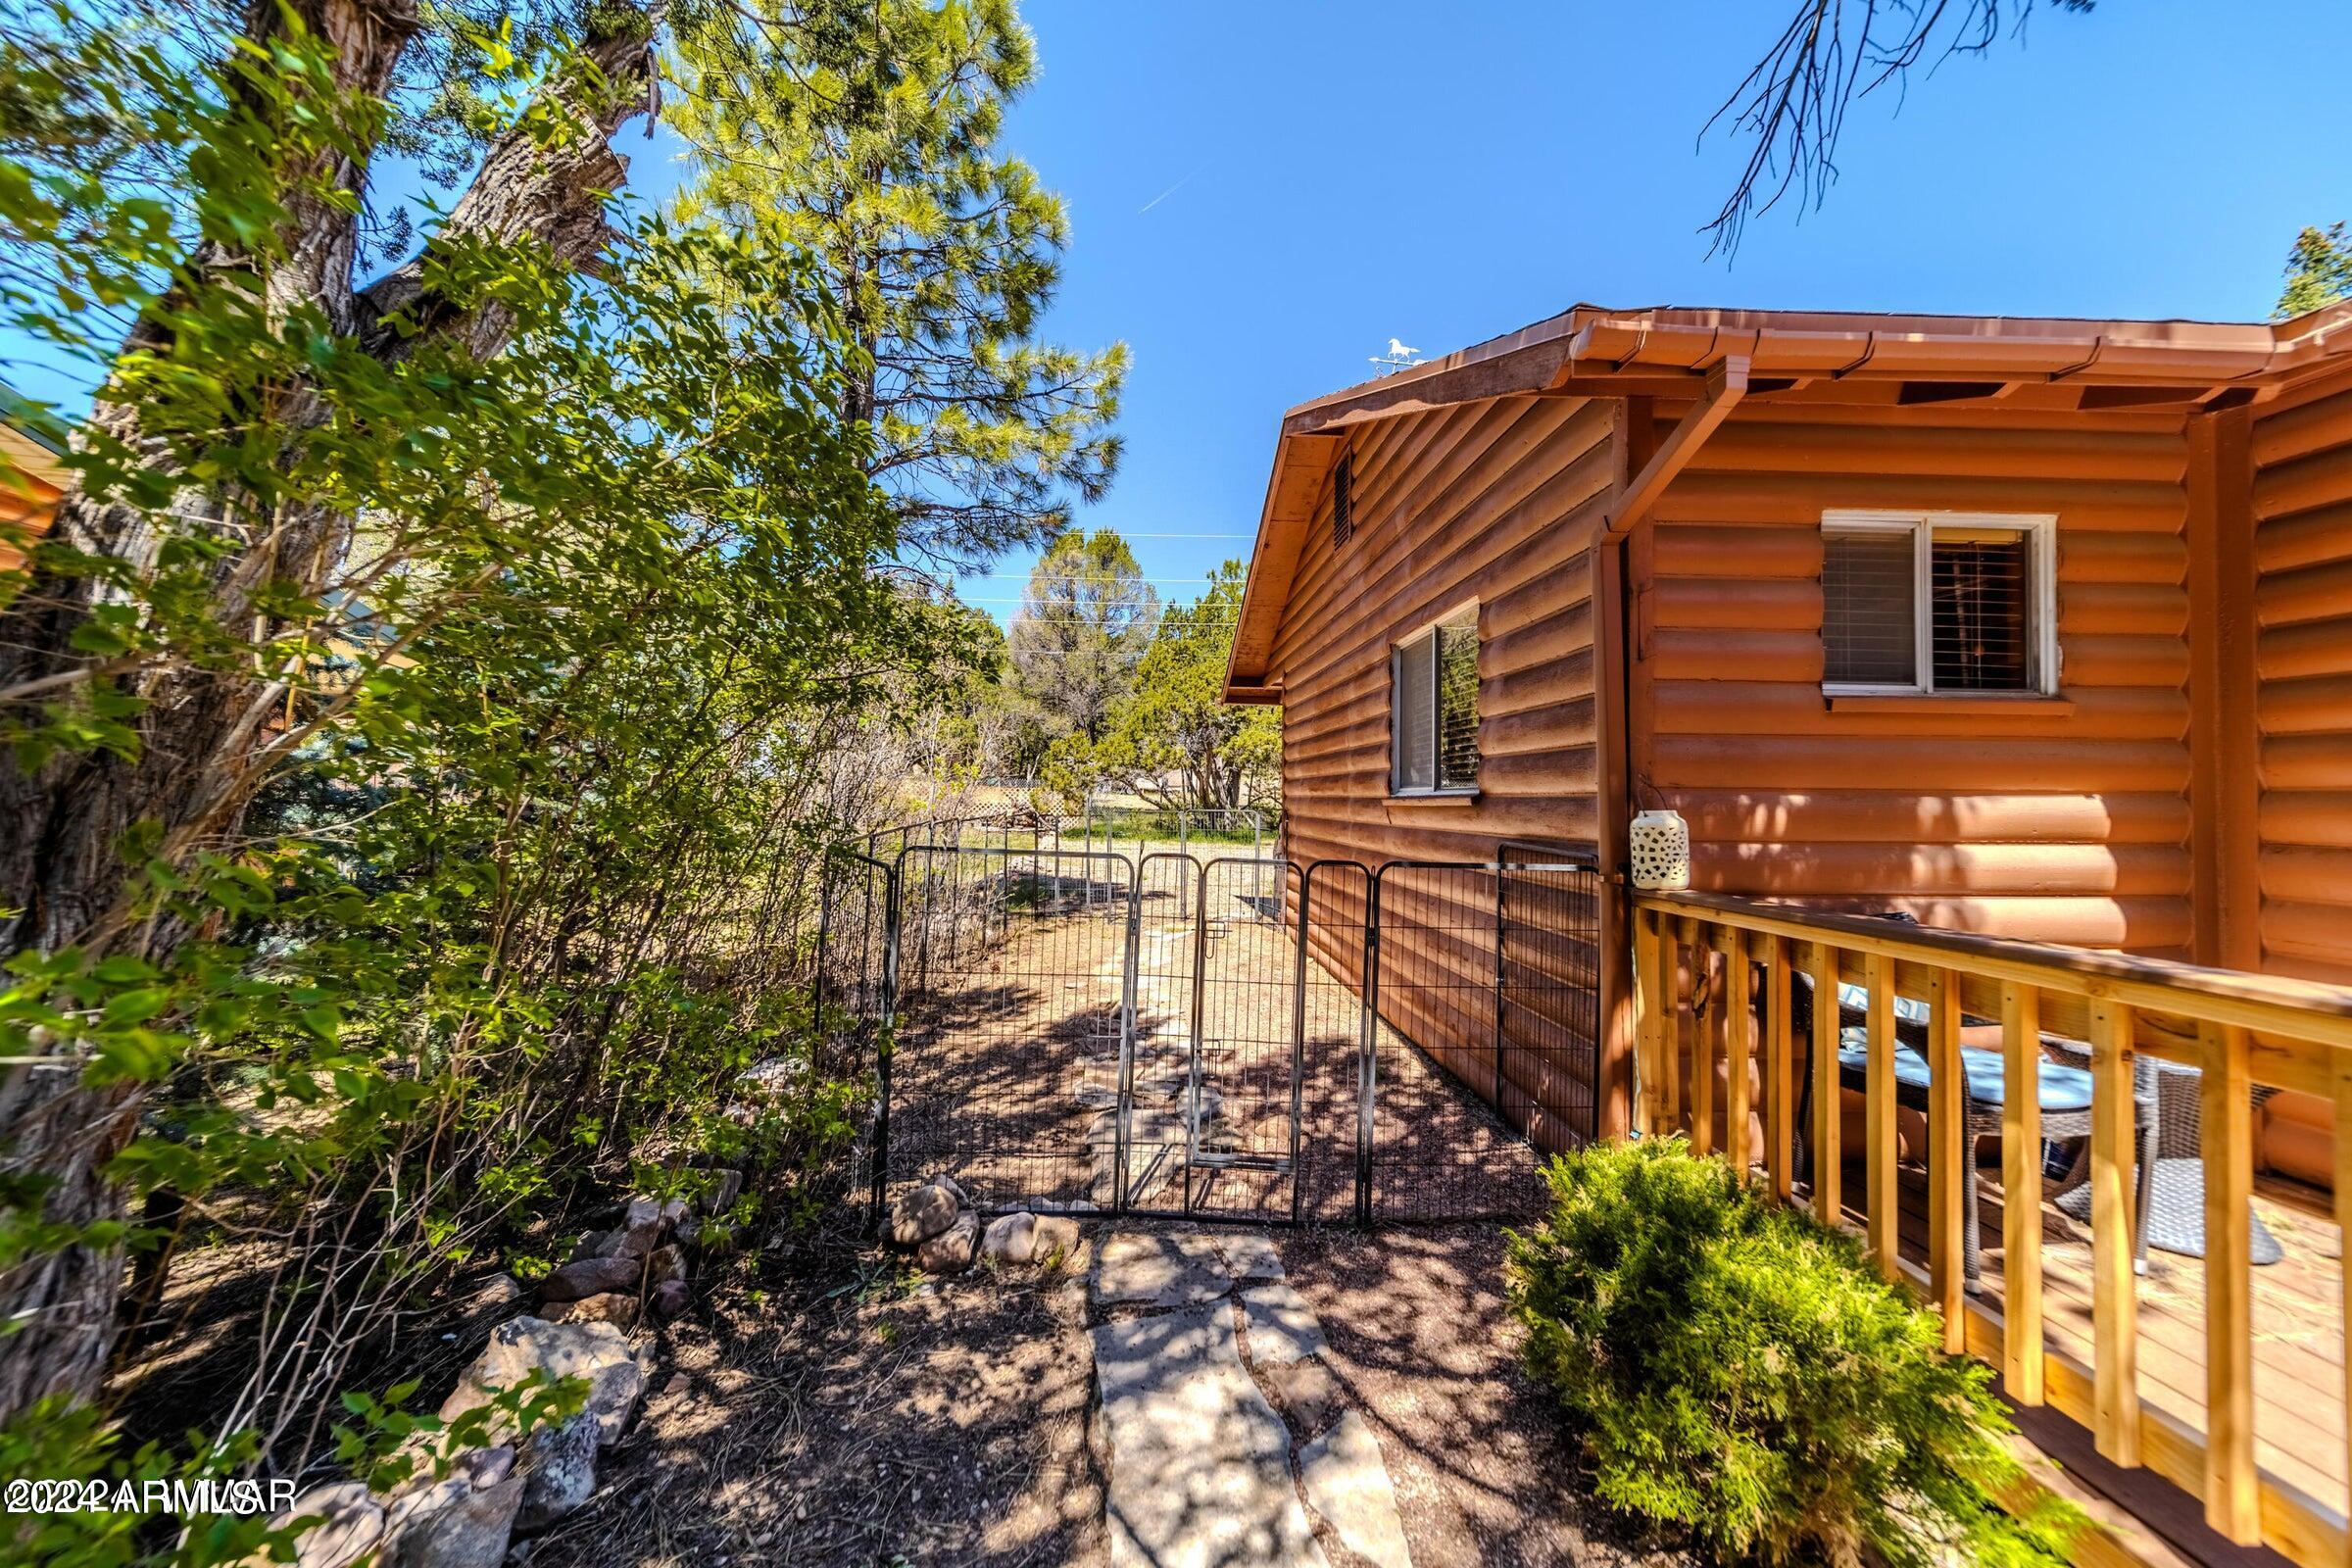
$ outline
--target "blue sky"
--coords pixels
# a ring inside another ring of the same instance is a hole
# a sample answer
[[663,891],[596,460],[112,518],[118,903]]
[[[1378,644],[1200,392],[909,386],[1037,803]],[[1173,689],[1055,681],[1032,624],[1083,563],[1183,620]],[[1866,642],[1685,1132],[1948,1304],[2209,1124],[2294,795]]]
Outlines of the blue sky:
[[[1040,81],[1011,114],[1007,139],[1069,203],[1073,237],[1052,334],[1075,345],[1126,339],[1136,362],[1125,403],[1126,463],[1110,495],[1080,520],[1120,529],[1172,599],[1225,556],[1247,554],[1281,410],[1358,379],[1391,334],[1434,354],[1527,323],[1577,302],[2261,319],[2275,303],[2285,247],[2300,225],[2352,217],[2352,125],[2344,83],[2352,12],[2341,0],[2110,0],[2085,18],[2038,7],[2024,45],[1958,61],[1853,111],[1827,207],[1760,219],[1728,268],[1696,231],[1718,208],[1745,149],[1697,131],[1787,17],[1790,0],[1570,5],[1389,3],[1106,4],[1100,0],[1025,0],[1041,58]],[[1011,561],[1004,580],[966,589],[973,598],[1013,595],[1026,563]],[[1239,539],[1151,539],[1161,534],[1238,533]]]
[[[1219,560],[1248,554],[1281,410],[1362,378],[1391,334],[1435,355],[1550,315],[1575,302],[2261,319],[2276,300],[2286,244],[2301,225],[2352,217],[2352,126],[2342,75],[2352,52],[2352,5],[2342,0],[2108,0],[2088,17],[2038,7],[2027,38],[1862,101],[1849,118],[1838,183],[1819,212],[1787,206],[1753,222],[1735,261],[1708,258],[1701,229],[1730,188],[1745,145],[1698,131],[1784,22],[1795,0],[1647,0],[1567,4],[1344,0],[1023,0],[1042,59],[1038,84],[1010,113],[1005,142],[1068,199],[1073,238],[1048,335],[1087,348],[1123,338],[1135,358],[1122,420],[1127,460],[1110,495],[1079,519],[1126,533],[1166,600],[1190,598]],[[674,138],[627,130],[632,194],[655,200],[676,180]],[[1007,619],[1029,562],[1013,558],[963,593]],[[58,379],[19,361],[7,372],[34,395],[67,396]]]

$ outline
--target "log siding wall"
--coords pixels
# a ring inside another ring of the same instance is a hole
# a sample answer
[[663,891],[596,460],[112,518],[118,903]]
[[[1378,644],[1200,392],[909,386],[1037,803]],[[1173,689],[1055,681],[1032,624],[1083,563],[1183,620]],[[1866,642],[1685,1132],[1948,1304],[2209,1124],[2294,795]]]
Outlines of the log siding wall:
[[[1998,410],[1956,412],[1750,406],[1721,427],[1660,500],[1652,523],[1636,536],[1632,718],[1637,799],[1666,798],[1692,825],[1694,887],[1853,910],[1907,909],[1929,926],[2184,957],[2190,938],[2184,435],[2178,416],[2056,416]],[[2056,514],[2060,701],[1990,711],[1984,702],[1833,712],[1822,693],[1821,520],[1832,507]],[[1656,410],[1661,436],[1681,410]]]
[[[1294,860],[1493,860],[1506,844],[1591,845],[1595,839],[1597,758],[1591,549],[1615,477],[1612,404],[1519,396],[1378,421],[1352,438],[1353,536],[1334,550],[1328,480],[1300,552],[1268,670],[1284,687],[1285,850]],[[1479,605],[1479,793],[1472,799],[1403,800],[1390,798],[1390,649],[1395,642],[1471,599]],[[1494,1066],[1489,1011],[1460,1015],[1459,999],[1491,987],[1494,968],[1490,907],[1446,909],[1440,901],[1461,898],[1465,883],[1436,877],[1392,883],[1409,906],[1391,908],[1398,927],[1453,927],[1447,939],[1383,946],[1383,1013],[1467,1083],[1486,1089]],[[1513,1040],[1505,1106],[1533,1105],[1535,1136],[1557,1144],[1544,1112],[1579,1102],[1592,1087],[1561,1081],[1565,1062]],[[1362,917],[1355,883],[1345,877],[1319,883],[1318,933],[1328,916],[1341,933],[1322,953],[1327,965],[1355,980],[1354,923]]]
[[2262,967],[2269,972],[2352,985],[2352,377],[2339,377],[2316,395],[2255,420],[2253,439],[2259,747],[2261,939]]

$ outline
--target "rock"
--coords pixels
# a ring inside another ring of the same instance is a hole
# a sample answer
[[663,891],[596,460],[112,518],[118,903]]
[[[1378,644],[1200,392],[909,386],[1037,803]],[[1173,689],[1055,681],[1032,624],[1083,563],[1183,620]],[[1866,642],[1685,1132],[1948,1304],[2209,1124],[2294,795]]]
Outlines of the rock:
[[668,1323],[684,1315],[691,1304],[691,1292],[684,1280],[670,1280],[662,1283],[653,1290],[648,1304],[648,1310],[655,1323]]
[[541,1282],[540,1293],[543,1300],[552,1302],[577,1299],[612,1292],[635,1292],[645,1267],[640,1257],[610,1256],[585,1259],[564,1265]]
[[458,1458],[453,1468],[453,1474],[463,1475],[475,1491],[486,1490],[503,1482],[513,1473],[515,1463],[515,1450],[510,1443],[469,1450]]
[[612,1292],[550,1304],[542,1311],[543,1320],[551,1322],[606,1322],[625,1332],[635,1326],[640,1314],[640,1304],[635,1294],[627,1292]]
[[405,1501],[394,1510],[405,1513],[392,1527],[385,1568],[499,1568],[505,1557],[524,1488],[523,1478],[513,1477],[482,1491],[472,1491],[462,1479],[456,1477]]
[[979,1245],[979,1254],[982,1258],[1003,1263],[1026,1263],[1033,1257],[1037,1219],[1025,1211],[1001,1216],[987,1225]]
[[1060,1213],[1036,1216],[1033,1233],[1032,1259],[1042,1265],[1051,1266],[1066,1263],[1076,1257],[1082,1241],[1082,1234],[1077,1220]]
[[655,1286],[673,1281],[684,1281],[687,1277],[687,1268],[683,1250],[675,1245],[665,1245],[654,1251],[646,1262],[646,1279]]
[[1308,1359],[1285,1366],[1260,1365],[1259,1377],[1299,1430],[1310,1432],[1321,1431],[1345,1403],[1339,1384],[1321,1359]]
[[542,1529],[583,1505],[595,1490],[598,1433],[594,1418],[584,1411],[561,1424],[538,1428],[525,1440],[519,1463],[523,1481],[522,1498],[515,1520],[516,1529],[531,1531]]
[[666,1228],[673,1228],[692,1212],[691,1200],[682,1197],[667,1200],[662,1202],[658,1211],[661,1224]]
[[296,1568],[343,1568],[374,1549],[386,1531],[386,1510],[363,1482],[347,1481],[318,1486],[298,1498],[290,1508],[270,1519],[270,1528],[276,1531],[305,1518],[318,1520],[296,1538]]
[[636,1197],[629,1200],[623,1211],[620,1224],[604,1238],[597,1256],[642,1258],[659,1244],[666,1224],[660,1205],[648,1198]]
[[603,1255],[612,1255],[605,1250],[619,1236],[617,1232],[590,1231],[581,1236],[570,1250],[566,1262],[574,1262]]
[[969,1208],[977,1206],[969,1195],[952,1175],[941,1173],[932,1178],[932,1183],[947,1190],[956,1200],[959,1207]]
[[703,1213],[713,1215],[722,1214],[731,1207],[741,1193],[743,1185],[743,1172],[733,1169],[721,1169],[714,1172],[715,1185],[700,1205]]
[[501,1325],[438,1412],[445,1422],[490,1401],[497,1392],[518,1384],[535,1368],[552,1379],[577,1375],[590,1383],[586,1411],[596,1417],[602,1444],[616,1441],[644,1391],[645,1377],[624,1335],[608,1321],[558,1323],[524,1315]]
[[916,1187],[893,1201],[890,1213],[889,1233],[892,1243],[903,1248],[914,1248],[946,1231],[956,1223],[962,1205],[957,1192],[935,1182]]
[[957,1216],[949,1228],[932,1236],[916,1248],[915,1260],[922,1269],[935,1274],[959,1273],[970,1266],[979,1233],[977,1214],[966,1212]]

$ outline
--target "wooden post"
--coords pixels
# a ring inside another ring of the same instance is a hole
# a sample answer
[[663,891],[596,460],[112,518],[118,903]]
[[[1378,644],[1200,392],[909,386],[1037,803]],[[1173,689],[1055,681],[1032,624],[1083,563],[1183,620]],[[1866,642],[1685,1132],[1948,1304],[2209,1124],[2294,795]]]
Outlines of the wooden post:
[[1843,1228],[1841,1196],[1842,1157],[1841,1141],[1842,1083],[1838,1058],[1840,1036],[1838,994],[1838,950],[1826,942],[1816,942],[1812,949],[1813,1006],[1811,1052],[1812,1063],[1813,1157],[1811,1162],[1814,1216],[1824,1224]]
[[1685,1101],[1683,1082],[1684,1029],[1683,955],[1679,924],[1671,924],[1662,913],[1659,918],[1662,1048],[1664,1055],[1663,1094],[1666,1133],[1681,1132]]
[[2205,1234],[2207,1417],[2204,1487],[2206,1522],[2231,1542],[2253,1545],[2262,1540],[2256,1465],[2250,1280],[2251,1098],[2247,1030],[2209,1023],[2200,1028],[2206,1054],[2200,1085]]
[[[2334,1113],[2333,1134],[2334,1213],[2339,1227],[2339,1252],[2342,1237],[2352,1236],[2352,1052],[2338,1051],[2331,1053]],[[2347,1412],[2352,1412],[2352,1258],[2344,1258],[2339,1265],[2339,1331],[2342,1336],[2344,1386],[2341,1392]]]
[[1933,1298],[1942,1315],[1945,1349],[1956,1353],[1966,1350],[1965,1263],[1962,1254],[1970,1190],[1962,1074],[1960,987],[1957,973],[1936,969],[1931,978],[1929,1038],[1927,1055],[1930,1077],[1927,1114],[1931,1287]]
[[1899,1229],[1896,1173],[1897,1137],[1894,1069],[1895,1030],[1894,1026],[1895,965],[1892,956],[1875,952],[1866,957],[1867,1016],[1867,1065],[1866,1086],[1867,1160],[1866,1175],[1868,1250],[1883,1274],[1890,1280],[1897,1276]]
[[1642,1135],[1650,1136],[1661,1131],[1663,1052],[1660,1010],[1663,999],[1671,998],[1671,987],[1661,988],[1659,917],[1649,911],[1636,909],[1633,916],[1635,949],[1634,971],[1638,1073],[1640,1084],[1635,1126]]
[[1721,1000],[1707,983],[1712,967],[1713,950],[1698,922],[1688,917],[1683,920],[1683,939],[1690,952],[1692,998],[1706,994],[1712,1017],[1694,1015],[1690,1051],[1690,1140],[1692,1152],[1703,1155],[1713,1150],[1714,1053],[1712,1048],[1715,1020],[1720,1018]]
[[2131,1005],[2094,998],[2090,1003],[2093,1087],[2090,1179],[2092,1194],[2094,1407],[2093,1432],[2098,1452],[2115,1464],[2129,1468],[2140,1464],[2140,1406],[2136,1370],[2136,1306],[2133,1255],[2132,1183],[2134,1123],[2132,1040],[2133,1014]]
[[1748,934],[1742,928],[1718,926],[1718,945],[1723,956],[1722,1019],[1726,1048],[1726,1152],[1736,1176],[1742,1182],[1748,1181],[1754,1157],[1750,1133],[1753,1019],[1750,1001],[1751,966],[1748,960]]
[[2002,985],[2004,1079],[2003,1152],[2004,1270],[2004,1337],[2003,1381],[2008,1396],[2023,1407],[2044,1403],[2041,1234],[2042,1147],[2038,1082],[2039,1039],[2039,991],[2012,981]]
[[1791,982],[1789,946],[1781,936],[1765,937],[1766,983],[1765,988],[1765,1160],[1769,1193],[1778,1201],[1788,1202],[1791,1190],[1791,1125],[1793,1109],[1791,1028]]

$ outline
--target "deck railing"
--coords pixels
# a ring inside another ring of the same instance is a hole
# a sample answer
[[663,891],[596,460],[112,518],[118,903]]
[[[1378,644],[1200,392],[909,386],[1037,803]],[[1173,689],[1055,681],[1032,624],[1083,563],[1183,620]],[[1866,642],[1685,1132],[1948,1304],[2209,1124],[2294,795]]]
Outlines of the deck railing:
[[[1920,928],[1868,916],[1824,914],[1713,894],[1638,894],[1634,940],[1639,1128],[1687,1128],[1701,1151],[1714,1143],[1716,1064],[1723,1061],[1724,1153],[1783,1201],[1796,1201],[1793,1157],[1800,1137],[1811,1147],[1809,1206],[1826,1221],[1842,1224],[1838,984],[1866,990],[1865,1248],[1888,1276],[1915,1271],[1898,1253],[1896,998],[1926,1003],[1928,1234],[1926,1295],[1942,1311],[1947,1346],[1996,1363],[2011,1400],[2053,1407],[2090,1429],[2099,1453],[2120,1467],[2146,1466],[2203,1500],[2207,1522],[2234,1543],[2266,1543],[2301,1565],[2346,1562],[2345,1497],[2313,1498],[2257,1464],[2250,1243],[2253,1092],[2264,1085],[2331,1100],[2339,1128],[2352,1128],[2352,990],[2114,955]],[[2205,1260],[2205,1420],[2202,1428],[2141,1401],[2133,1249],[2135,1059],[2142,1055],[2200,1069]],[[2087,1043],[2092,1091],[2088,1162],[2092,1312],[2090,1365],[2043,1339],[2042,1144],[2037,1062],[2045,1034]],[[1999,1313],[1967,1296],[1962,1251],[1974,1148],[1964,1132],[1962,1030],[1965,1016],[1999,1021],[2004,1083],[2001,1110],[2003,1247]],[[1811,978],[1810,1128],[1800,1130],[1793,989],[1799,969]],[[2352,1235],[2352,1137],[2335,1139],[2335,1218]],[[2312,1398],[2352,1403],[2352,1387],[2309,1390]],[[1761,1054],[1760,1106],[1751,1104],[1750,1077]],[[1751,1116],[1760,1116],[1763,1150],[1752,1149]]]

